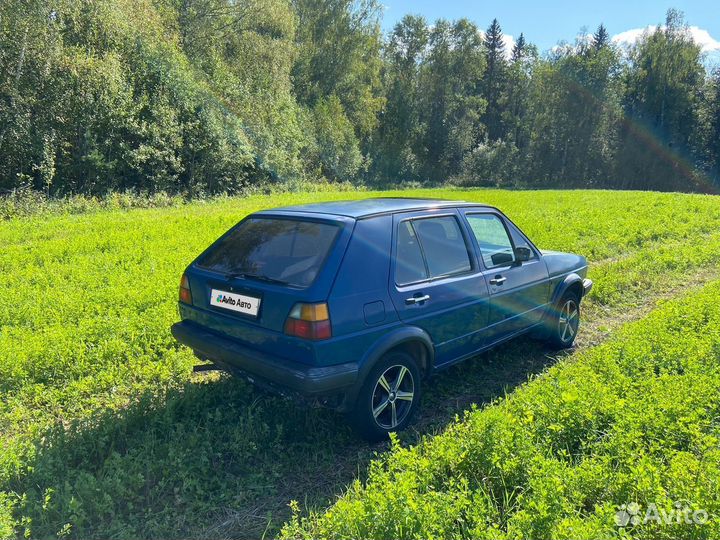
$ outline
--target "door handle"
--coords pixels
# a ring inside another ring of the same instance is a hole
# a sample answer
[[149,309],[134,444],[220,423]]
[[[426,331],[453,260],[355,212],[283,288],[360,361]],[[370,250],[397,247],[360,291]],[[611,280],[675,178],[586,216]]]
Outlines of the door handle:
[[418,296],[414,296],[406,299],[405,302],[407,305],[411,305],[424,302],[430,299],[430,295],[424,294],[426,295]]
[[503,276],[499,275],[498,275],[488,281],[490,282],[489,283],[493,285],[501,285],[505,282],[507,278]]

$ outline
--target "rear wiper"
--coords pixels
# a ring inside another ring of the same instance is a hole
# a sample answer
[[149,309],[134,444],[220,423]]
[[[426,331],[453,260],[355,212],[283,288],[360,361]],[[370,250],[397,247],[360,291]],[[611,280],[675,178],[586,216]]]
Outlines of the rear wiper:
[[264,282],[283,285],[289,285],[289,282],[264,275],[259,274],[239,273],[234,273],[226,275],[228,279],[251,279]]

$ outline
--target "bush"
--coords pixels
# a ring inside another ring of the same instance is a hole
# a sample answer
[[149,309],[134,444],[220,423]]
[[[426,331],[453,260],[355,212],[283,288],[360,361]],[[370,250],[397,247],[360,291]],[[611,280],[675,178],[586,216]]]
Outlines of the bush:
[[351,180],[356,178],[363,165],[363,157],[352,125],[346,115],[339,99],[334,95],[318,102],[314,109],[314,123],[316,134],[318,159],[321,164],[323,175],[332,180]]
[[171,195],[164,192],[146,193],[141,193],[129,190],[124,192],[112,192],[104,197],[99,197],[83,195],[75,195],[63,197],[51,197],[27,187],[14,190],[4,196],[0,196],[0,221],[36,215],[65,214],[79,214],[102,210],[126,210],[134,208],[160,208],[176,206],[186,203],[186,199],[178,195]]
[[483,143],[464,155],[459,174],[451,180],[453,184],[464,186],[516,186],[521,178],[519,165],[520,155],[516,145],[507,142],[499,141],[488,143]]

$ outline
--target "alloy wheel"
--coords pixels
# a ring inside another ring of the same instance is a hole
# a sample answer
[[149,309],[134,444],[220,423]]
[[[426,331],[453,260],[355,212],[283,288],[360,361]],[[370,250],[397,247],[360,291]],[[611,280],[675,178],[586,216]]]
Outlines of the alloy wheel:
[[558,334],[562,343],[568,343],[573,340],[577,332],[579,325],[579,307],[574,299],[568,299],[563,305],[560,312],[558,327]]
[[411,411],[415,394],[415,382],[411,372],[405,365],[393,365],[384,371],[376,382],[372,396],[372,414],[378,426],[385,430],[392,430],[402,423]]

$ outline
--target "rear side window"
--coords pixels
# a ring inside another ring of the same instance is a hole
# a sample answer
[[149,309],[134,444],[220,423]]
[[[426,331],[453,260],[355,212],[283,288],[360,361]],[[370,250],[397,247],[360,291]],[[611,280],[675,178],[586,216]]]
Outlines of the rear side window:
[[244,221],[201,257],[197,262],[198,266],[221,273],[276,281],[299,287],[307,287],[314,281],[331,249],[341,227],[333,224],[277,218],[251,218]]
[[506,229],[504,225],[498,216],[493,214],[468,214],[466,217],[480,248],[481,253],[485,266],[489,268],[502,265],[511,264],[515,261],[513,246]]
[[453,275],[471,270],[471,264],[466,244],[457,221],[453,216],[445,216],[434,218],[425,218],[401,222],[398,231],[395,279],[397,284],[405,284],[419,281],[430,278]]
[[405,284],[423,280],[428,277],[427,271],[420,246],[413,227],[411,221],[405,221],[400,223],[398,234],[395,277],[398,284]]

